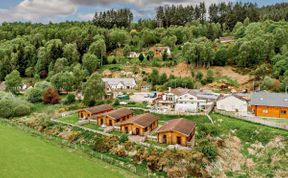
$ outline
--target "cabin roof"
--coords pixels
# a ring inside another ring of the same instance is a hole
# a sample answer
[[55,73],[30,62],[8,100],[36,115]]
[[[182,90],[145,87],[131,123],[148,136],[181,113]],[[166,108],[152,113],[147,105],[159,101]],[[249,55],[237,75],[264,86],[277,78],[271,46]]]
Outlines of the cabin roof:
[[85,110],[93,114],[101,113],[103,112],[112,110],[114,108],[110,105],[104,104],[105,105],[100,105],[84,109]]
[[188,136],[192,133],[195,128],[196,124],[195,123],[191,121],[186,119],[180,118],[181,119],[177,119],[171,120],[169,121],[160,128],[157,132],[158,133],[162,132],[175,131],[187,136]]
[[282,93],[272,93],[264,91],[260,92],[253,92],[251,98],[251,100],[250,104],[252,105],[263,106],[269,106],[284,107],[288,107],[288,94]]
[[106,115],[112,118],[113,119],[119,119],[128,115],[132,114],[133,112],[129,109],[123,108],[119,108],[121,109],[114,110],[109,112],[104,115]]
[[152,114],[148,113],[146,113],[139,115],[135,116],[128,120],[121,123],[121,125],[130,124],[135,124],[140,126],[144,128],[148,127],[150,125],[156,121],[160,119],[156,116]]

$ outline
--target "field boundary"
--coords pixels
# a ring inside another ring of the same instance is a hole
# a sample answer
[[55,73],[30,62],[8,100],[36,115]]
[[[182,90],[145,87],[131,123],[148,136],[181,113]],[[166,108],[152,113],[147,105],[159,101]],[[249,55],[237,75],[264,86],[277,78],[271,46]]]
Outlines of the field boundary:
[[132,164],[119,160],[116,159],[108,155],[91,150],[91,149],[84,145],[82,145],[70,143],[58,137],[45,134],[42,133],[38,131],[28,127],[24,125],[20,125],[16,123],[14,123],[4,119],[0,119],[0,124],[4,124],[7,126],[13,127],[19,129],[28,134],[31,134],[32,136],[36,136],[49,142],[53,144],[61,145],[62,146],[76,150],[93,157],[94,158],[101,160],[107,163],[115,166],[133,173],[139,176],[149,177],[149,172],[146,170],[140,169],[136,166]]

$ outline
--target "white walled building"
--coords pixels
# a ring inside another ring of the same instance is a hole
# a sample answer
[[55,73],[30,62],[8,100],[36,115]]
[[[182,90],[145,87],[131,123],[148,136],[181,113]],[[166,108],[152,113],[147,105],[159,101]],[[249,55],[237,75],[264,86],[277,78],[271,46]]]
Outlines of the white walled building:
[[216,108],[219,110],[221,110],[231,112],[243,113],[247,113],[248,109],[248,101],[245,99],[236,95],[228,95],[219,99],[216,104]]

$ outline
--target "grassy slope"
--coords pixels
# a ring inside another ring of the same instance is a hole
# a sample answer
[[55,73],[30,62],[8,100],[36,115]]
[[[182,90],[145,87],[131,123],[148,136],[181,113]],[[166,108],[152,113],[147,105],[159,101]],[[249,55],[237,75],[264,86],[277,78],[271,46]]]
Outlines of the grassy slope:
[[22,177],[20,178],[46,177],[53,178],[60,177],[64,178],[67,177],[71,178],[76,177],[83,177],[87,178],[91,177],[107,177],[111,178],[115,177],[136,177],[131,174],[114,166],[106,164],[100,160],[94,159],[90,159],[83,154],[73,152],[73,150],[67,150],[46,142],[36,137],[34,137],[17,129],[6,126],[0,123],[0,177]]

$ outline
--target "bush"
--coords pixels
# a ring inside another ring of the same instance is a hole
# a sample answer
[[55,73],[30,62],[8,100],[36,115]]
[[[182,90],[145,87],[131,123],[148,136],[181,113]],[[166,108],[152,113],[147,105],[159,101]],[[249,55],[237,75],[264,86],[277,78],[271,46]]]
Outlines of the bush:
[[31,113],[31,108],[28,106],[24,104],[21,104],[17,106],[13,109],[13,115],[16,117],[23,116],[27,115]]
[[220,132],[220,130],[214,125],[210,123],[207,123],[203,124],[204,125],[197,127],[199,128],[200,136],[200,137],[208,135],[213,136],[219,136]]
[[75,96],[74,94],[68,94],[65,99],[64,102],[64,104],[68,104],[66,105],[74,103],[76,101]]
[[117,98],[113,104],[113,106],[117,106],[121,104],[120,103],[118,99]]
[[210,161],[215,160],[215,159],[217,155],[217,150],[215,146],[214,145],[207,141],[206,141],[202,143],[201,144],[200,150]]
[[16,98],[12,95],[10,95],[6,93],[0,93],[0,117],[7,118],[22,116],[26,115],[31,113],[31,107],[30,103],[29,103],[24,100],[23,100]]
[[58,93],[56,89],[52,87],[48,88],[44,93],[43,98],[43,102],[46,104],[58,104],[60,100],[60,98]]
[[31,103],[35,103],[43,101],[42,100],[43,90],[39,88],[35,88],[34,86],[34,88],[27,90],[26,94],[27,98],[27,100],[31,102]]
[[128,141],[128,135],[126,134],[122,134],[119,139],[119,143],[126,143],[124,142]]

